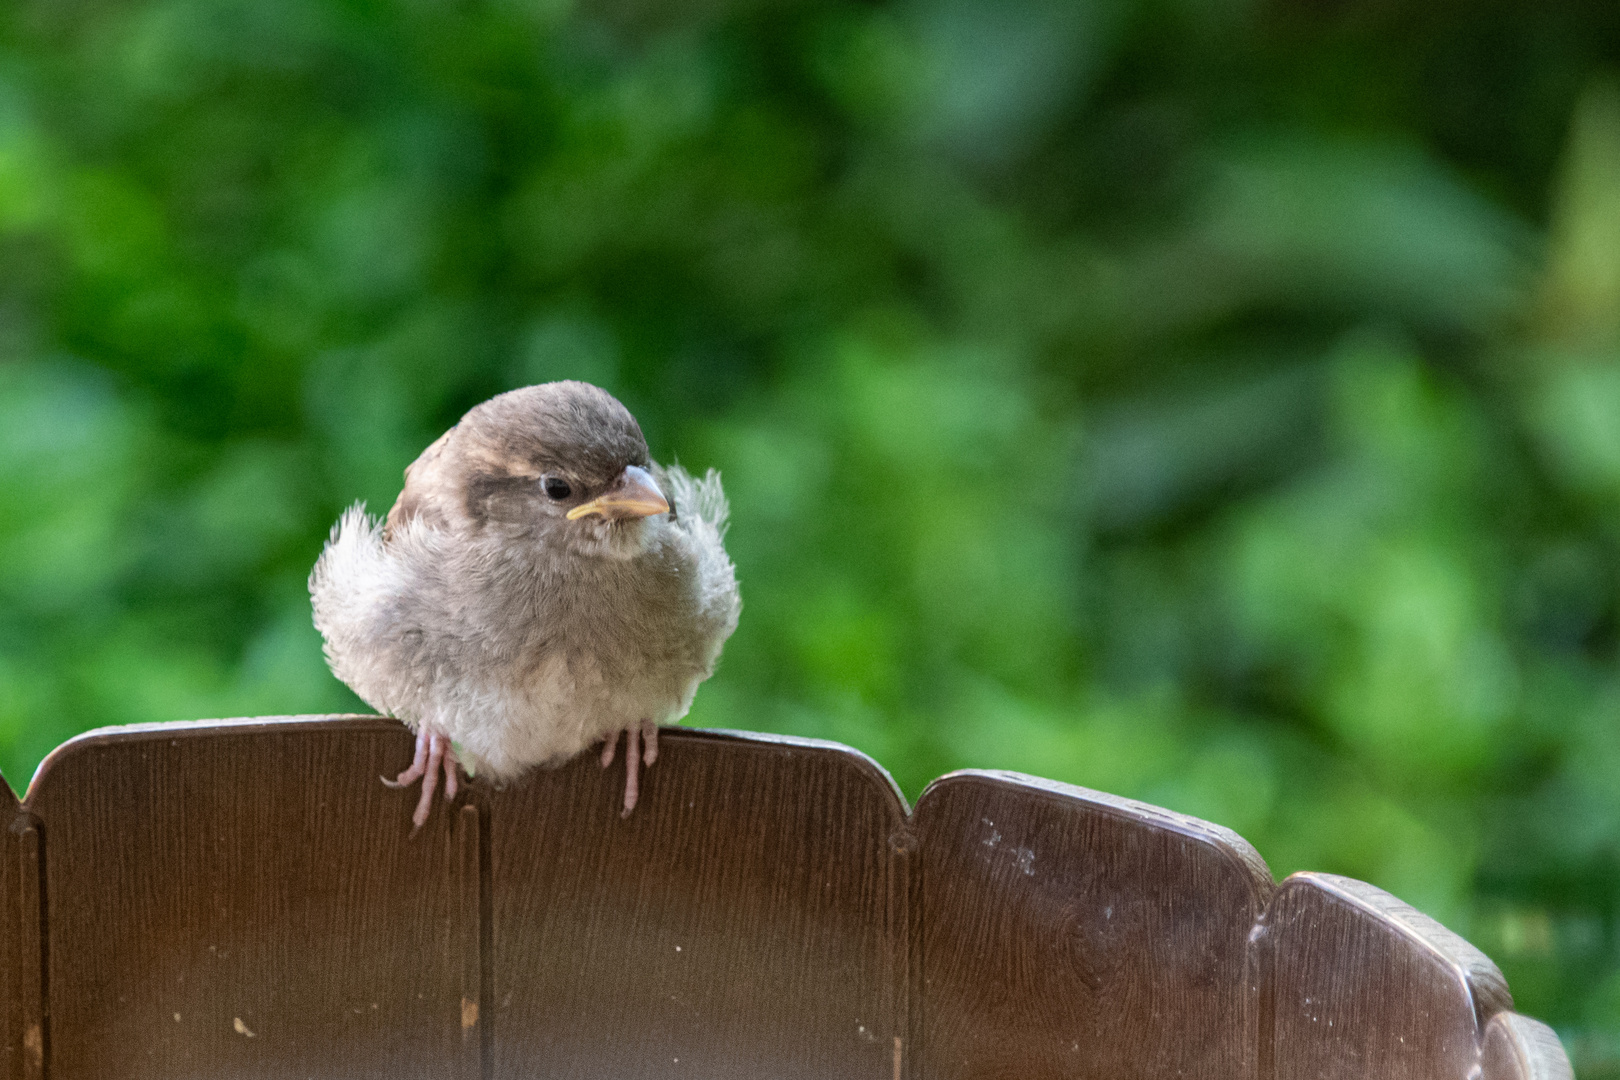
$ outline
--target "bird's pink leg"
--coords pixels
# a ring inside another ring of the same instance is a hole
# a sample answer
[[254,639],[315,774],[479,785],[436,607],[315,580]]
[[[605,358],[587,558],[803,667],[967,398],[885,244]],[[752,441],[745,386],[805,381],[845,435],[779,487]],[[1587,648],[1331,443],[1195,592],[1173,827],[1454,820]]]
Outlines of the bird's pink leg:
[[405,787],[419,779],[422,781],[422,792],[412,817],[413,825],[412,835],[419,831],[430,815],[433,796],[438,788],[441,769],[445,779],[445,801],[453,800],[458,790],[458,762],[449,738],[441,732],[424,726],[417,734],[416,747],[412,765],[391,781],[384,776],[381,781],[390,788]]
[[640,737],[641,733],[639,725],[632,725],[626,729],[626,783],[622,816],[628,816],[633,810],[639,798],[639,773],[641,762]]
[[[644,764],[650,766],[656,761],[658,754],[657,725],[649,721],[645,721],[625,728],[626,748],[626,782],[622,817],[627,817],[633,810],[639,800],[640,767]],[[617,732],[604,741],[599,762],[604,769],[614,761],[618,738]]]
[[425,769],[428,753],[428,732],[424,729],[417,732],[414,758],[411,766],[399,774],[392,782],[385,777],[381,778],[383,783],[390,788],[403,787],[421,778]]

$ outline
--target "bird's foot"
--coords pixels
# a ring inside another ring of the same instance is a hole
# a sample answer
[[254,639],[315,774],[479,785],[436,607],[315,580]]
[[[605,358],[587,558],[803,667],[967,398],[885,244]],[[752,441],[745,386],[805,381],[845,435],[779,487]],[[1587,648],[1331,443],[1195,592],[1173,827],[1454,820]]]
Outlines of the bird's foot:
[[441,768],[444,776],[444,797],[447,802],[454,800],[458,790],[458,762],[450,738],[443,733],[425,726],[417,733],[414,759],[410,767],[399,774],[394,781],[382,776],[382,783],[391,788],[405,787],[421,779],[422,791],[416,808],[412,816],[412,837],[424,826],[430,814],[433,796],[438,787]]
[[[623,806],[621,817],[627,817],[636,806],[639,796],[639,771],[642,764],[650,767],[656,761],[658,754],[658,726],[650,720],[625,728],[626,748],[626,782]],[[619,735],[615,733],[604,741],[600,759],[601,767],[606,768],[613,762]]]

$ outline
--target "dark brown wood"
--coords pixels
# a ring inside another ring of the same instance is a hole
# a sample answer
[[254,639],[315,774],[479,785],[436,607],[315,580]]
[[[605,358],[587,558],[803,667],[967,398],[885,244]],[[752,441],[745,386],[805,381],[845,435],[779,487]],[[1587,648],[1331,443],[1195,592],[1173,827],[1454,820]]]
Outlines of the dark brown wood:
[[484,977],[483,955],[485,950],[483,898],[486,887],[483,871],[481,813],[476,805],[463,805],[460,810],[458,835],[459,855],[457,888],[461,937],[459,943],[462,965],[460,1021],[460,1075],[463,1080],[481,1080],[484,1073],[485,1052],[481,1017]]
[[[0,904],[0,988],[0,1075],[9,1080],[21,1080],[23,1065],[23,1034],[27,1025],[23,1014],[25,989],[37,983],[43,969],[38,954],[25,951],[20,939],[27,900],[20,886],[20,832],[34,822],[23,816],[18,802],[9,785],[0,780],[0,812],[9,827],[0,836],[0,897],[5,898]],[[36,989],[30,996],[42,1001],[42,995]]]
[[1503,1012],[1492,1018],[1486,1030],[1483,1053],[1483,1080],[1574,1080],[1571,1066],[1555,1033],[1545,1024],[1513,1013]]
[[627,820],[616,813],[623,776],[584,758],[490,798],[495,973],[491,1014],[495,1078],[676,1077],[891,1078],[893,1055],[886,897],[890,884],[890,837],[904,822],[903,803],[888,776],[866,757],[832,744],[671,731],[646,778],[640,804]]
[[919,882],[916,833],[904,824],[889,836],[889,875],[886,917],[886,931],[889,943],[889,965],[885,974],[890,1006],[886,1021],[892,1044],[892,1080],[913,1080],[921,1075],[916,1045],[920,1026],[919,1012],[921,971],[919,950],[914,943],[918,940]]
[[922,863],[923,1071],[927,1077],[1022,1080],[1065,1077],[1122,1080],[1192,1076],[1220,1080],[1248,1077],[1253,1071],[1257,1003],[1247,958],[1249,935],[1272,889],[1272,878],[1253,848],[1227,829],[1113,796],[1016,775],[966,772],[937,780],[920,798],[915,817]]
[[1479,1064],[1481,1031],[1492,1015],[1511,1008],[1511,998],[1496,966],[1463,939],[1381,890],[1355,880],[1330,875],[1294,874],[1279,889],[1262,923],[1270,959],[1266,976],[1274,1017],[1271,1041],[1276,1078],[1294,1080],[1431,1080],[1467,1077]]
[[623,774],[584,758],[498,791],[479,781],[411,838],[412,791],[389,791],[377,779],[406,765],[413,742],[400,724],[376,718],[329,717],[133,727],[84,735],[53,753],[12,817],[0,870],[6,1077],[42,1080],[114,1077],[665,1078],[786,1077],[891,1080],[1196,1077],[1211,1080],[1569,1080],[1568,1062],[1550,1029],[1514,1014],[1499,973],[1478,951],[1388,895],[1349,879],[1299,874],[1277,888],[1254,850],[1228,830],[1128,800],[1012,774],[959,772],[934,783],[913,815],[875,762],[838,745],[739,733],[669,732],[631,818],[617,815]]
[[44,822],[51,1080],[249,1076],[425,1077],[446,1075],[460,1039],[462,971],[453,892],[452,815],[440,811],[414,841],[403,826],[414,796],[377,782],[410,762],[412,740],[399,725],[378,719],[110,731],[70,742],[49,758],[26,803]]
[[16,1001],[14,1030],[17,1040],[15,1074],[26,1080],[43,1080],[49,1043],[46,974],[43,934],[45,911],[41,841],[38,823],[32,816],[19,814],[14,820],[12,832],[16,857],[11,869],[10,880],[15,887],[14,951],[19,964],[19,979],[15,988]]

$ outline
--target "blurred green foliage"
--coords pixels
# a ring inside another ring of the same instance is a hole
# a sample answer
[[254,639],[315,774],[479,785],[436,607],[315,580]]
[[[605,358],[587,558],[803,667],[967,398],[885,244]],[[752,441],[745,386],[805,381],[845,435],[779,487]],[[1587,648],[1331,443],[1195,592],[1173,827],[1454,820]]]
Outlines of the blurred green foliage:
[[1587,1080],[1620,1076],[1620,90],[1620,10],[1607,3],[1242,0],[598,0],[13,0],[0,14],[0,766],[15,785],[73,731],[116,722],[361,708],[324,670],[303,584],[329,525],[351,500],[388,507],[407,463],[469,405],[514,385],[568,376],[607,386],[640,416],[656,456],[724,470],[746,603],[742,625],[690,722],[829,736],[871,751],[911,792],[953,766],[1010,767],[1142,798],[1230,825],[1254,841],[1278,874],[1309,867],[1367,878],[1444,919],[1500,961],[1524,1010],[1558,1025]]

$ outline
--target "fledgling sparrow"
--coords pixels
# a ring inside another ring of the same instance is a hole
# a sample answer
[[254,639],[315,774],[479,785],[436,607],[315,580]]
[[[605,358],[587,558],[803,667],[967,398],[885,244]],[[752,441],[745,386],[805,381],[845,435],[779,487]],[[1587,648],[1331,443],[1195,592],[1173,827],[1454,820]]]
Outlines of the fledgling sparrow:
[[637,421],[613,395],[586,383],[563,381],[516,389],[474,407],[406,469],[404,488],[384,521],[374,520],[359,503],[343,514],[310,577],[315,619],[332,671],[375,709],[403,720],[417,735],[414,762],[391,786],[423,781],[414,827],[426,822],[442,768],[447,801],[457,793],[458,767],[503,783],[536,766],[560,763],[600,741],[604,768],[613,761],[619,731],[626,732],[625,815],[637,803],[639,766],[656,760],[658,726],[680,720],[737,624],[740,602],[734,569],[722,546],[728,509],[717,472],[696,480],[679,467],[653,465]]

